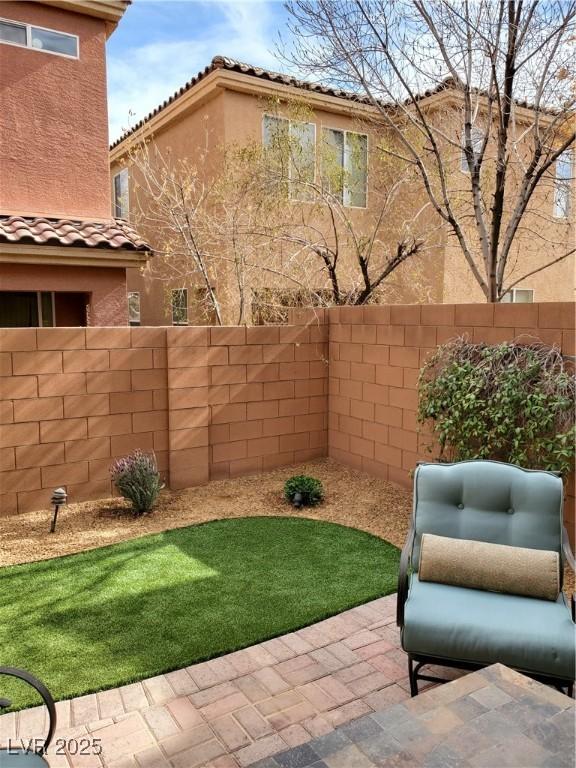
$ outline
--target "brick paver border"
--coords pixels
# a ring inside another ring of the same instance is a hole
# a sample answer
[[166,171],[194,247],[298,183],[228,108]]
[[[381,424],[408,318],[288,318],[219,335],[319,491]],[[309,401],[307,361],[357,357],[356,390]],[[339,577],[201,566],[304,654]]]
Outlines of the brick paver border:
[[[99,739],[102,754],[74,755],[74,740],[66,753],[57,755],[52,746],[49,753],[50,768],[240,768],[325,734],[340,725],[409,698],[407,667],[395,622],[396,595],[391,595],[352,609],[302,630],[202,663],[136,683],[58,703],[57,740]],[[45,724],[45,712],[41,707],[0,716],[0,743],[40,735]]]

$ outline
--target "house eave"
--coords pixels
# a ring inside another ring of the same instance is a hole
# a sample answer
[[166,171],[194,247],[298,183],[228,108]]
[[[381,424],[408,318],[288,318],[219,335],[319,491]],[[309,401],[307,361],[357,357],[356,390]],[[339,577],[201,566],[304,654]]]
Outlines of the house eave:
[[145,265],[151,255],[149,251],[123,249],[112,249],[100,248],[96,249],[25,244],[24,243],[14,244],[0,243],[0,264],[22,264],[56,266],[77,266],[88,267],[137,268]]
[[41,0],[42,4],[101,19],[107,22],[107,34],[108,36],[113,32],[129,5],[131,1],[123,0]]
[[322,109],[328,112],[345,115],[360,116],[376,116],[378,112],[373,105],[354,102],[325,94],[304,91],[294,86],[259,79],[252,76],[227,70],[216,69],[148,120],[139,128],[110,150],[110,162],[114,163],[127,154],[131,145],[136,144],[155,134],[166,126],[173,124],[225,90],[232,91],[262,98],[274,98],[284,102],[293,101],[304,101],[313,108]]

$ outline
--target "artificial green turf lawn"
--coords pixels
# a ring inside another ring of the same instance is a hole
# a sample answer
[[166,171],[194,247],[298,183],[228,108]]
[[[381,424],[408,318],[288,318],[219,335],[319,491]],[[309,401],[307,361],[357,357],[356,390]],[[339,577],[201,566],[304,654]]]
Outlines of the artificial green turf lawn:
[[[356,529],[302,518],[260,517],[231,519],[182,528],[60,558],[0,569],[0,664],[24,667],[43,680],[57,700],[134,681],[181,667],[289,632],[395,590],[400,551],[389,543]],[[12,696],[15,707],[28,706],[38,700],[4,677],[0,678],[0,694]]]

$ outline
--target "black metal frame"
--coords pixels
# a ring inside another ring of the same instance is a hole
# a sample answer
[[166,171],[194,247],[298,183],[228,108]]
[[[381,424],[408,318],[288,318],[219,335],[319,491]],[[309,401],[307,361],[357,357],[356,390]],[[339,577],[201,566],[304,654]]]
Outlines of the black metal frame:
[[[448,682],[447,679],[418,673],[421,668],[428,665],[434,665],[473,671],[485,668],[487,664],[479,664],[456,659],[453,660],[418,654],[407,653],[411,697],[418,695],[418,679],[433,682]],[[396,622],[398,627],[402,630],[404,626],[404,610],[409,591],[410,579],[411,561],[415,535],[415,520],[416,500],[415,496],[411,525],[400,558],[397,597],[397,609]],[[574,681],[540,675],[521,669],[516,670],[538,681],[554,687],[562,692],[566,691],[568,696],[574,697]],[[567,563],[572,570],[576,571],[576,565],[566,528],[562,527],[560,588],[562,588],[564,564]],[[575,594],[571,595],[571,607],[572,621],[576,623],[576,605]]]
[[[38,692],[44,701],[49,713],[49,726],[47,735],[43,745],[35,753],[42,757],[46,752],[52,740],[56,728],[57,718],[55,703],[49,691],[43,683],[28,672],[21,669],[10,667],[0,667],[0,675],[6,675],[20,679],[26,682]],[[0,699],[0,709],[9,707],[12,703],[6,699]]]
[[[442,683],[449,682],[449,679],[418,673],[421,668],[428,665],[433,665],[470,671],[475,671],[485,668],[487,664],[479,664],[457,660],[448,660],[443,658],[407,653],[410,688],[411,697],[418,696],[418,680]],[[555,688],[570,697],[574,697],[574,681],[536,674],[531,671],[515,668],[519,672],[537,681]]]

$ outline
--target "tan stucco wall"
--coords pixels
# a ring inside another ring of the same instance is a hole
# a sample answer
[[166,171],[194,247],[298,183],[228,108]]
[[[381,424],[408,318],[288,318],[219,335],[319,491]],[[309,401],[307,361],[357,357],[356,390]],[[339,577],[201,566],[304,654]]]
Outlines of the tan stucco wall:
[[[521,281],[515,288],[520,289],[532,289],[534,293],[534,302],[574,301],[575,279],[575,258],[573,253],[563,261]],[[474,302],[486,301],[483,292],[471,273],[461,250],[453,245],[446,247],[445,262],[443,303]],[[514,269],[507,272],[508,278],[505,283],[507,285],[517,279],[551,260],[550,254],[537,248],[533,249],[528,239],[521,239],[518,244],[519,259],[514,256],[509,261],[514,264]]]
[[102,218],[110,216],[110,200],[105,55],[106,21],[31,2],[1,2],[0,17],[79,35],[80,58],[76,60],[32,49],[0,44],[0,77],[2,85],[0,116],[0,213],[82,218]]
[[[200,165],[208,180],[211,174],[219,171],[224,149],[262,141],[262,117],[269,103],[263,95],[224,89],[212,93],[212,98],[188,110],[154,133],[153,141],[164,157]],[[441,246],[432,247],[438,238],[437,234],[424,254],[399,269],[389,281],[390,286],[382,299],[390,301],[441,301],[443,263]],[[372,203],[376,199],[373,182],[377,177],[378,162],[373,128],[359,118],[352,104],[345,115],[329,109],[329,100],[325,100],[326,107],[314,105],[311,119],[316,123],[317,155],[319,160],[322,127],[328,127],[363,132],[369,135],[368,203],[367,209],[347,209],[357,232],[368,231],[379,209]],[[193,287],[193,280],[161,280],[156,276],[160,270],[161,256],[155,255],[148,271],[128,270],[128,290],[141,292],[141,324],[157,325],[171,323],[168,293],[171,288]],[[139,185],[138,171],[127,161],[120,159],[111,163],[111,177],[127,164],[130,169],[130,203],[131,217],[141,233],[155,246],[163,241],[155,222],[146,221],[145,206],[136,202],[145,200],[143,194],[135,189]],[[189,321],[194,324],[207,322],[205,316],[193,309],[191,292],[189,298]],[[415,211],[422,206],[421,190],[415,190],[415,199],[409,202],[403,199],[402,208],[412,206]],[[312,222],[325,232],[331,232],[328,216],[320,216]],[[300,204],[288,201],[291,215],[296,219]],[[225,292],[221,283],[229,278],[221,274],[217,286],[221,295]],[[393,225],[389,226],[390,239],[394,241]],[[236,322],[235,317],[229,316],[225,322]],[[289,94],[293,98],[301,95],[296,91]],[[207,161],[198,160],[206,152]],[[341,264],[345,265],[346,254],[341,257]],[[286,288],[294,288],[294,283],[287,283]],[[427,286],[424,292],[419,289],[423,285]]]
[[[381,300],[386,302],[421,303],[484,302],[485,297],[472,274],[456,241],[433,211],[420,183],[416,180],[412,186],[403,188],[401,199],[387,216],[382,240],[395,244],[398,239],[398,224],[420,211],[419,226],[414,230],[426,237],[426,245],[421,255],[403,265],[387,281]],[[157,128],[153,139],[164,151],[170,146],[173,157],[193,161],[206,150],[210,161],[209,173],[218,169],[222,146],[231,147],[262,141],[262,114],[269,108],[269,86],[265,83],[254,83],[254,78],[236,76],[235,82],[223,81],[217,95],[208,103],[190,104],[169,123]],[[575,244],[574,216],[564,221],[553,220],[553,173],[537,190],[531,203],[532,213],[527,213],[513,246],[506,275],[506,285],[557,257]],[[315,124],[318,150],[323,126],[369,133],[368,209],[364,210],[347,209],[357,231],[368,233],[376,213],[374,187],[380,172],[375,128],[369,124],[364,108],[341,100],[313,96],[286,87],[280,93],[291,99],[301,99],[312,111]],[[516,287],[534,288],[534,301],[573,300],[575,263],[573,255],[560,263],[519,283]],[[132,270],[128,279],[129,289],[141,291],[142,298],[142,322],[153,324],[171,322],[166,299],[170,287],[183,287],[185,283],[162,282]],[[462,200],[461,206],[469,205],[468,176],[461,172],[458,152],[454,152],[454,173],[448,182],[455,198]],[[438,111],[438,118],[447,131],[461,131],[461,110],[450,105]],[[159,242],[158,231],[141,220],[138,224],[149,237],[153,245]],[[329,219],[318,212],[315,223],[320,231],[329,232]],[[475,231],[471,228],[468,234],[472,249],[478,254],[480,250]],[[296,221],[300,204],[288,201],[289,210]],[[190,308],[190,322],[206,322]],[[511,169],[507,189],[512,190],[517,182]],[[213,72],[208,78],[220,77]],[[345,255],[340,264],[347,264]],[[233,317],[226,322],[238,322]],[[115,162],[113,172],[120,166]]]
[[[224,103],[223,94],[218,92],[192,112],[183,115],[155,135],[154,141],[163,158],[198,164],[200,154],[206,152],[206,161],[201,162],[208,181],[209,174],[217,172],[224,144]],[[139,291],[141,296],[141,325],[168,325],[172,324],[169,296],[171,288],[193,287],[194,280],[174,279],[162,280],[155,276],[161,271],[161,255],[156,253],[147,269],[127,269],[127,291]],[[122,167],[129,166],[129,179],[130,217],[141,235],[159,249],[162,242],[162,236],[155,222],[148,220],[145,214],[145,195],[138,188],[142,180],[139,172],[129,160],[111,163],[111,179]],[[189,305],[189,323],[202,324],[206,321]]]
[[[550,267],[546,266],[576,247],[575,213],[576,199],[576,185],[572,184],[570,212],[568,218],[554,218],[555,165],[552,166],[539,182],[529,202],[513,241],[505,270],[503,285],[505,289],[520,280],[514,287],[518,289],[533,289],[535,302],[574,301],[575,262],[574,253]],[[501,248],[504,243],[507,225],[518,199],[520,184],[533,153],[532,113],[524,115],[520,109],[516,117],[514,152],[510,153],[507,170],[505,206],[500,240]],[[450,235],[446,241],[443,303],[452,303],[487,300],[469,267],[454,235]],[[453,201],[464,200],[455,204],[461,222],[471,222],[465,229],[466,237],[475,256],[475,262],[486,281],[486,271],[481,256],[481,248],[471,205],[470,176],[460,168],[460,159],[456,153],[452,173],[447,180]],[[486,208],[493,204],[496,147],[489,141],[481,174],[481,180]],[[462,110],[454,110],[452,119],[448,110],[446,124],[453,127],[454,132],[460,131],[463,119]],[[532,275],[528,273],[547,267]]]

